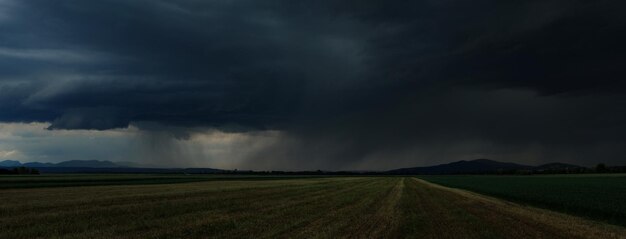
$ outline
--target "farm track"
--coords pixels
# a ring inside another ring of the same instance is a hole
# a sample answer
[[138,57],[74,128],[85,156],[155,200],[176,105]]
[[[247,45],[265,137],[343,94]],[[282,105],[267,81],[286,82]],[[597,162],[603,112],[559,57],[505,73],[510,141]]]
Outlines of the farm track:
[[626,230],[622,227],[604,224],[546,210],[529,207],[462,190],[449,188],[429,183],[419,179],[412,179],[413,183],[409,184],[410,193],[405,200],[409,203],[417,202],[420,206],[417,210],[412,207],[407,207],[413,210],[406,214],[417,220],[409,220],[408,228],[412,228],[414,233],[405,234],[421,234],[420,238],[459,238],[459,234],[464,238],[626,238]]
[[215,181],[173,184],[21,189],[0,190],[0,238],[368,238],[625,238],[626,229],[546,210],[524,206],[462,190],[444,187],[413,178],[392,178],[327,178],[253,181]]

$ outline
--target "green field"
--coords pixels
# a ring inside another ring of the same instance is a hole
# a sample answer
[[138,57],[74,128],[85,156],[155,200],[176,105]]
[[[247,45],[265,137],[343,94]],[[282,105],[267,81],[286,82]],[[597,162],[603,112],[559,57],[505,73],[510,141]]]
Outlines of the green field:
[[464,189],[513,201],[595,219],[626,226],[626,174],[606,174],[604,175],[550,175],[528,176],[502,176],[488,175],[466,176],[420,176],[422,179],[445,186]]
[[[174,183],[183,175],[55,175],[51,176],[1,177],[0,183],[12,182],[13,188],[0,189],[0,238],[277,238],[510,238],[621,238],[626,232],[622,227],[529,207],[439,186],[412,177],[329,177],[323,178],[204,176],[190,176],[195,182]],[[54,181],[46,186],[40,182],[37,188],[19,186],[29,180],[33,181]],[[82,183],[90,178],[99,182],[100,186],[89,186]],[[64,181],[79,182],[72,186]]]

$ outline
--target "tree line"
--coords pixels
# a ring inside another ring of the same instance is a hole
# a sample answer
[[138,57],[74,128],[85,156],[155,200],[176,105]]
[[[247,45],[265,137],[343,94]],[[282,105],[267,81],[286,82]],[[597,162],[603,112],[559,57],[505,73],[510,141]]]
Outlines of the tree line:
[[20,167],[17,167],[13,168],[0,168],[0,175],[25,175],[23,174],[32,175],[36,175],[40,174],[40,171],[39,170],[35,168]]

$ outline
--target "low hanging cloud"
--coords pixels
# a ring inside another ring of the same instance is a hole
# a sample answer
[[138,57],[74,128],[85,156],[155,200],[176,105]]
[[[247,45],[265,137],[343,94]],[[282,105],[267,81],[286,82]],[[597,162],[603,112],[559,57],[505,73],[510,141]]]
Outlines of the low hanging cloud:
[[151,125],[149,129],[143,124],[141,129],[133,125],[123,129],[99,130],[48,130],[50,123],[0,123],[0,160],[18,160],[22,162],[58,162],[70,160],[109,160],[126,164],[147,167],[211,167],[227,169],[264,169],[258,164],[249,166],[249,159],[258,151],[274,144],[282,138],[281,132],[271,131],[247,132],[224,132],[219,130],[206,128],[190,128]]
[[[535,164],[558,161],[590,165],[599,162],[623,165],[626,127],[626,73],[622,67],[626,38],[625,4],[617,1],[568,1],[562,0],[507,2],[491,0],[469,1],[397,1],[392,4],[379,1],[190,1],[125,1],[117,0],[49,2],[51,1],[0,1],[5,10],[0,11],[0,122],[48,122],[47,129],[54,131],[105,131],[133,130],[136,148],[116,151],[116,157],[136,158],[157,164],[260,169],[380,169],[429,164],[481,157]],[[22,154],[37,150],[34,145]]]
[[15,150],[0,150],[0,159],[5,158],[15,157],[19,152]]
[[135,139],[136,130],[132,128],[102,131],[86,130],[46,130],[50,123],[38,123],[0,123],[0,160],[18,160],[22,162],[57,162],[69,160],[102,160],[125,161],[134,161],[135,159],[128,159],[128,155],[134,152],[136,146]]

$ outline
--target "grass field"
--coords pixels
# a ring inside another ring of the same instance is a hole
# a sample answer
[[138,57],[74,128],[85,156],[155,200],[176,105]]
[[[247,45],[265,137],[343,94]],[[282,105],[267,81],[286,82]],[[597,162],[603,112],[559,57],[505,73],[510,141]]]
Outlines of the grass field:
[[205,175],[199,174],[195,175],[169,174],[49,174],[47,175],[22,175],[0,176],[0,189],[19,188],[65,187],[80,186],[115,185],[132,185],[157,184],[180,183],[205,181],[252,180],[254,181],[265,180],[310,178],[315,176],[277,176],[269,175],[265,176],[251,175]]
[[[456,189],[447,188],[414,178],[402,177],[356,177],[264,179],[244,178],[213,179],[206,181],[179,183],[136,185],[120,185],[112,176],[110,181],[113,185],[0,189],[0,238],[274,238],[278,237],[303,238],[470,238],[619,238],[626,234],[625,228],[535,208],[524,206]],[[102,182],[110,176],[101,175]],[[123,177],[153,177],[143,175]]]
[[422,179],[445,186],[464,189],[517,202],[590,218],[626,226],[626,174],[606,174],[604,175],[550,175],[528,176],[489,176],[485,175],[469,176],[421,176]]

